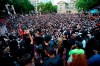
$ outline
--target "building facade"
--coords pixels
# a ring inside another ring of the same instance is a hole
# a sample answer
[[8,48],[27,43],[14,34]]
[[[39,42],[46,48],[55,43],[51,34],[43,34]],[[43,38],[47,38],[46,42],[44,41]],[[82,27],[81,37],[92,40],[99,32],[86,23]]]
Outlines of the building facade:
[[66,9],[68,8],[68,4],[66,2],[62,1],[61,1],[57,3],[57,13],[66,13]]
[[39,0],[28,0],[30,1],[32,5],[37,6],[38,6],[41,1]]
[[38,13],[38,11],[37,7],[40,3],[42,1],[38,0],[28,0],[30,1],[33,6],[34,4],[35,9],[35,13]]
[[57,3],[57,13],[77,13],[77,10],[75,8],[75,0],[69,0],[68,2],[60,1]]

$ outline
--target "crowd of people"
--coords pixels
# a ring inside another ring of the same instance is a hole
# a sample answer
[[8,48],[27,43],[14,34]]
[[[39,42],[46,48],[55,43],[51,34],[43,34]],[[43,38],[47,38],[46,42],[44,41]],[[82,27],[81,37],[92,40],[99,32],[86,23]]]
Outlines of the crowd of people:
[[45,15],[14,15],[6,18],[5,24],[7,29],[5,33],[1,35],[0,36],[0,66],[40,66],[100,66],[100,17],[97,15],[94,16],[90,14],[47,14]]

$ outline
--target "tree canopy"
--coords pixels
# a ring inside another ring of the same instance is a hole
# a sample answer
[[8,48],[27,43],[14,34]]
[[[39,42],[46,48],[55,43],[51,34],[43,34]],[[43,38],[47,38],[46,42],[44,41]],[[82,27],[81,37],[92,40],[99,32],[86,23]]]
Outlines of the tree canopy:
[[11,0],[9,3],[14,5],[16,12],[20,13],[21,12],[26,13],[32,10],[34,10],[34,6],[28,1],[30,0]]
[[90,10],[95,7],[99,5],[100,5],[100,0],[76,0],[76,9],[77,7],[78,11],[82,11],[82,10],[86,11]]
[[5,10],[6,12],[6,7],[5,6],[6,4],[13,5],[14,5],[15,11],[18,13],[23,13],[21,12],[26,13],[27,13],[32,10],[34,10],[34,6],[31,4],[29,0],[0,0],[0,14],[2,14],[2,11]]
[[43,3],[41,2],[38,6],[38,10],[42,12],[40,13],[50,13],[58,11],[57,10],[57,6],[53,5],[52,4],[51,2]]

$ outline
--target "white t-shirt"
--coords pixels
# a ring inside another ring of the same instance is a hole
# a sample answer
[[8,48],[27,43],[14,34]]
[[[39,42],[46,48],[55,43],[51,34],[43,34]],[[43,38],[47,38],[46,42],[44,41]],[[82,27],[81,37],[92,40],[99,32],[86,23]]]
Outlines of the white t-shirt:
[[84,49],[86,46],[86,40],[84,40],[82,41],[83,47]]

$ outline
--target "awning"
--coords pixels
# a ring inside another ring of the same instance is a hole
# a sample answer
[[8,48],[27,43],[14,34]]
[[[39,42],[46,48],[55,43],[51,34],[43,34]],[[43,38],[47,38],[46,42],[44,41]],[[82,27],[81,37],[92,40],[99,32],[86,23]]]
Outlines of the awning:
[[92,9],[94,10],[90,10],[90,13],[100,13],[100,11],[97,9]]

